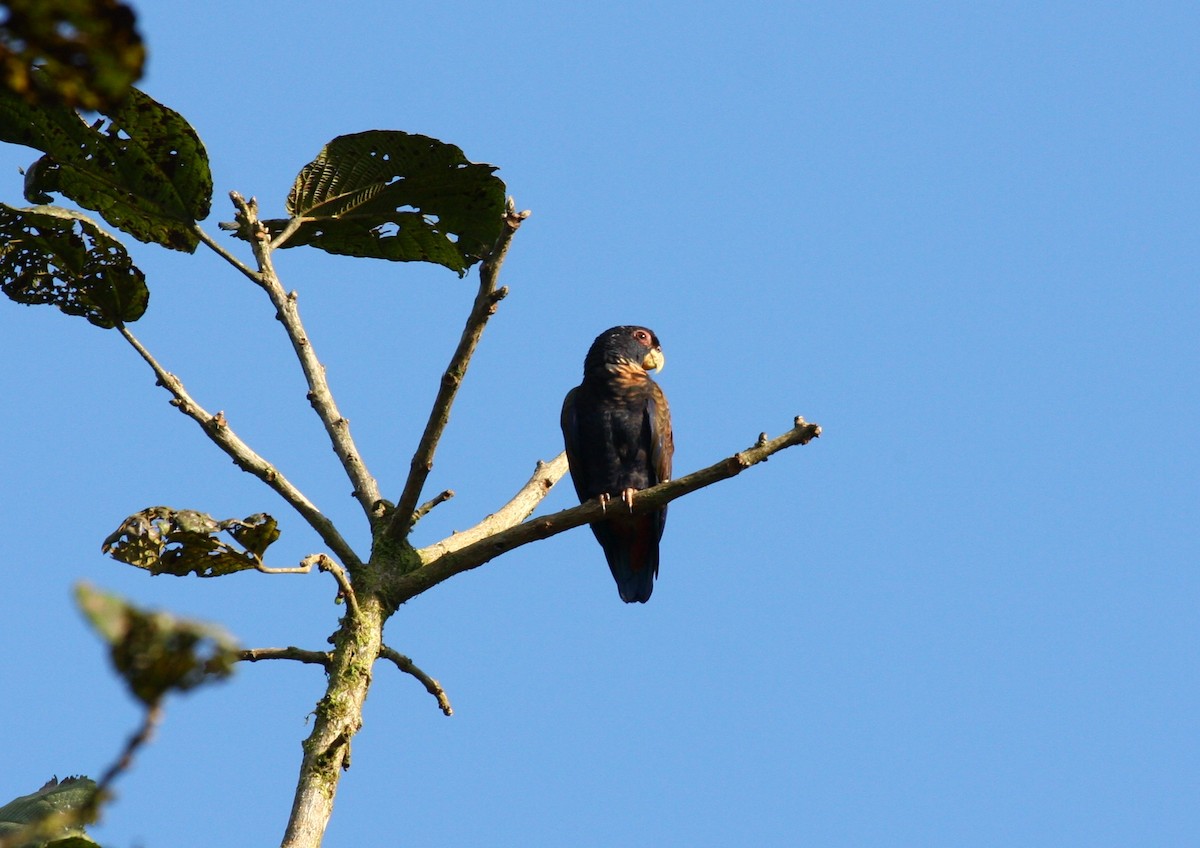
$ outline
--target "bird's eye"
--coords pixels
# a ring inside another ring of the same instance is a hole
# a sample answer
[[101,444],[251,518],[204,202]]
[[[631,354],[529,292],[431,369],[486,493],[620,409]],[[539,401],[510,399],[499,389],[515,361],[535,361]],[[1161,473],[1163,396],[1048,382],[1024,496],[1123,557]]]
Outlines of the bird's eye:
[[644,344],[649,345],[650,341],[650,337],[648,332],[644,330],[636,330],[633,335],[635,339]]

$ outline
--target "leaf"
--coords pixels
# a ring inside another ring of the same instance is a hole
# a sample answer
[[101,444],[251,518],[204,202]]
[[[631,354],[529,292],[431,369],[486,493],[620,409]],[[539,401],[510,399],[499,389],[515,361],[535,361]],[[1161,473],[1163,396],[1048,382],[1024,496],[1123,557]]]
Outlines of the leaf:
[[[305,220],[282,246],[310,245],[331,253],[403,261],[422,261],[440,264],[461,275],[490,251],[502,229],[505,200],[505,184],[493,174],[495,166],[469,162],[460,148],[425,136],[396,131],[375,130],[336,137],[299,173],[285,205],[290,216]],[[277,235],[290,223],[286,220],[263,221],[273,235]]]
[[259,513],[248,517],[242,521],[231,519],[221,523],[227,527],[231,536],[248,551],[260,558],[264,555],[267,547],[277,541],[280,535],[276,519],[265,513]]
[[[90,779],[82,776],[66,778],[60,782],[54,777],[34,793],[16,798],[0,807],[0,840],[55,815],[80,810],[89,804],[96,792],[96,783]],[[67,827],[60,830],[51,842],[21,843],[25,845],[41,845],[67,848],[71,845],[95,845],[96,843],[87,838],[80,827]]]
[[113,663],[136,697],[148,706],[158,703],[169,690],[186,691],[204,683],[229,677],[237,658],[237,647],[233,639],[221,628],[159,612],[151,612],[140,609],[121,598],[80,583],[76,588],[76,602],[95,629],[109,645]]
[[127,97],[93,124],[89,125],[72,109],[59,105],[32,106],[18,95],[0,89],[0,140],[32,147],[47,154],[33,164],[26,175],[25,197],[36,204],[49,202],[48,192],[57,192],[87,208],[99,212],[109,224],[143,241],[191,253],[199,242],[193,224],[208,217],[213,187],[206,152],[194,130],[180,115],[133,88]]
[[31,104],[59,104],[91,110],[110,108],[126,96],[132,84],[141,77],[146,52],[135,26],[135,15],[128,6],[115,0],[7,0],[8,17],[0,25],[0,85],[20,95]]
[[[207,514],[191,510],[177,510],[159,506],[145,509],[128,517],[103,543],[102,551],[120,561],[159,574],[182,576],[216,577],[256,568],[267,547],[279,538],[276,520],[268,514],[260,513],[241,519],[216,520]],[[239,550],[218,537],[224,531],[246,550]]]
[[64,209],[46,206],[33,209],[19,209],[0,203],[0,290],[14,301],[29,305],[52,305],[69,315],[83,316],[92,324],[106,328],[138,320],[146,312],[149,296],[144,275],[132,262],[123,245],[84,215]]

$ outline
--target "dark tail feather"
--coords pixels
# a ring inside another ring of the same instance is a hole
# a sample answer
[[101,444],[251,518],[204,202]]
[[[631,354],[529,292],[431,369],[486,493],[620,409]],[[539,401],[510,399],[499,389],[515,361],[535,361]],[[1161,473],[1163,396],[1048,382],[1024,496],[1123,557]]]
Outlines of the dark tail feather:
[[610,523],[593,525],[594,532],[602,546],[612,575],[617,585],[620,597],[626,603],[644,603],[648,601],[652,593],[659,566],[659,547],[657,533],[651,531],[650,522],[638,522],[627,532],[621,532]]

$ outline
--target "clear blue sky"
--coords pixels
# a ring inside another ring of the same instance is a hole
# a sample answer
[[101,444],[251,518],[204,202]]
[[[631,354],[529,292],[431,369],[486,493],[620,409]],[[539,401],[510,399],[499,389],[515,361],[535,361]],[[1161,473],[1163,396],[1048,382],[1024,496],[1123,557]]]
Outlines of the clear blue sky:
[[[520,207],[533,209],[503,272],[512,292],[487,330],[429,482],[460,493],[423,522],[417,539],[428,543],[491,512],[560,448],[557,412],[595,333],[616,323],[646,323],[663,339],[681,474],[787,428],[796,413],[824,425],[822,439],[671,506],[660,581],[648,606],[621,604],[594,539],[583,529],[528,547],[413,600],[390,622],[385,639],[444,683],[457,712],[447,719],[415,681],[380,664],[326,843],[485,846],[1189,846],[1200,844],[1200,590],[1198,409],[1200,13],[1189,3],[422,4],[208,3],[202,7],[148,0],[136,4],[151,57],[143,88],[190,119],[209,148],[218,193],[208,228],[232,217],[224,193],[236,188],[278,214],[295,173],[334,135],[379,127],[431,134],[497,166]],[[337,617],[330,578],[241,575],[210,581],[152,578],[101,557],[100,542],[127,514],[155,503],[237,517],[267,509],[282,519],[279,566],[322,548],[274,494],[232,466],[168,400],[121,338],[51,311],[0,303],[4,443],[3,754],[0,799],[29,792],[52,774],[99,773],[139,715],[69,601],[81,577],[143,603],[223,623],[246,645],[321,648]],[[289,662],[241,667],[233,682],[170,701],[162,730],[125,780],[96,835],[108,846],[272,845],[281,837],[321,672]],[[197,397],[293,478],[363,549],[367,533],[264,296],[206,251],[191,257],[135,245],[153,287],[149,313],[133,329]],[[296,250],[277,258],[371,469],[394,498],[475,285],[444,271]],[[5,149],[0,200],[21,204],[18,166],[35,154]],[[574,503],[562,485],[543,509]]]

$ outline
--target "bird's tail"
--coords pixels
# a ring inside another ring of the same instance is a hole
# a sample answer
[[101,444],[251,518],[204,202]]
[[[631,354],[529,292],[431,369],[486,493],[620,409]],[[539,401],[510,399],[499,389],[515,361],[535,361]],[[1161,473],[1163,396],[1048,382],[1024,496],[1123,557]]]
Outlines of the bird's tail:
[[659,566],[659,541],[656,533],[648,526],[651,522],[643,520],[629,523],[603,522],[592,527],[603,549],[612,575],[617,585],[620,597],[626,603],[644,603],[648,601],[652,593]]

